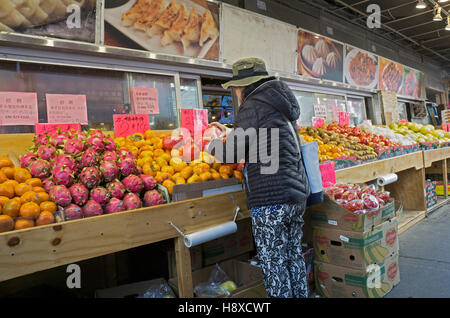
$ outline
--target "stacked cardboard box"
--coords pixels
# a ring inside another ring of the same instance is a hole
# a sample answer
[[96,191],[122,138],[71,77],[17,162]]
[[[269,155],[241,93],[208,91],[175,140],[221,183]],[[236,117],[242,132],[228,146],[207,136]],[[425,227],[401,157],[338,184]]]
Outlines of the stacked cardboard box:
[[437,204],[437,199],[438,199],[436,190],[437,182],[435,181],[427,180],[426,183],[425,192],[426,190],[426,201],[427,209]]
[[316,287],[325,297],[375,298],[385,296],[400,280],[398,261],[399,250],[398,237],[398,220],[396,216],[395,202],[390,202],[378,210],[370,213],[356,214],[341,207],[329,197],[325,196],[323,203],[312,208],[312,216],[314,251],[314,268]]

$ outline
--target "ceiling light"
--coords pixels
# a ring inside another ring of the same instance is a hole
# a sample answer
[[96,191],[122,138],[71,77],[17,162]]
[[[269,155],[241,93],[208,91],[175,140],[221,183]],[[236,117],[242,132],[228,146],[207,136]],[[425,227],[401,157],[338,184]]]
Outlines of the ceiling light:
[[447,19],[447,24],[445,28],[445,30],[450,31],[450,16],[448,16]]
[[424,1],[425,0],[419,0],[416,6],[417,9],[424,9],[428,6],[427,5]]
[[436,5],[434,11],[435,15],[434,13],[433,21],[442,21],[443,19],[441,13],[442,8],[440,6]]
[[437,2],[441,3],[445,3],[449,1],[450,0],[440,0]]

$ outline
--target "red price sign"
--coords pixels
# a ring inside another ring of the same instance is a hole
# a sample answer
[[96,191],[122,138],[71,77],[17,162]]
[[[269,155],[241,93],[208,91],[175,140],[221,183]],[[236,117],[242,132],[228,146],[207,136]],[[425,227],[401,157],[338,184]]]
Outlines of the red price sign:
[[37,93],[9,92],[0,92],[0,125],[10,126],[21,125],[35,125],[38,121],[38,116]]
[[321,128],[325,122],[324,118],[320,117],[312,117],[312,123],[314,128]]
[[339,112],[339,122],[340,126],[350,125],[349,124],[349,113],[347,112]]
[[323,187],[326,188],[332,186],[336,184],[336,179],[334,162],[328,162],[330,163],[321,164],[320,167],[322,178]]
[[47,109],[48,123],[79,123],[83,125],[87,125],[88,123],[86,95],[57,94],[56,94],[46,94]]
[[155,114],[159,114],[158,95],[157,89],[155,88],[137,87],[133,87],[131,91],[132,91],[132,98],[133,112],[137,114],[147,114],[151,115]]
[[47,132],[51,134],[51,133],[55,132],[59,129],[60,132],[66,132],[72,130],[80,131],[81,133],[81,124],[75,123],[73,124],[36,124],[35,127],[35,134],[39,134]]
[[133,115],[113,115],[114,125],[114,129],[115,137],[126,137],[135,133],[140,133],[144,134],[146,130],[150,129],[149,119],[148,115]]
[[181,118],[182,128],[188,129],[192,138],[197,134],[202,134],[207,129],[208,125],[208,115],[206,109],[181,109]]
[[408,123],[408,120],[399,120],[399,123]]
[[448,125],[443,123],[442,124],[442,129],[446,132],[448,132]]

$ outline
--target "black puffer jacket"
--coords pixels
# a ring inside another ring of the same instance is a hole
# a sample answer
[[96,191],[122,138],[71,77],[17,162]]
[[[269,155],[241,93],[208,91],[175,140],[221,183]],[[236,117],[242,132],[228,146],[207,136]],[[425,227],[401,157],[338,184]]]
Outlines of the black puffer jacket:
[[[242,128],[246,130],[250,128],[255,128],[257,132],[257,141],[246,137],[244,146],[235,135],[236,129],[227,136],[227,142],[214,141],[211,145],[215,147],[221,147],[224,154],[222,158],[226,158],[227,143],[234,140],[234,145],[229,148],[235,150],[240,147],[245,147],[245,163],[244,183],[246,190],[248,208],[280,204],[292,204],[305,202],[310,193],[308,181],[301,157],[298,150],[295,139],[286,120],[281,113],[292,122],[296,135],[297,131],[296,121],[300,115],[300,108],[296,99],[289,87],[284,83],[278,80],[271,80],[263,84],[253,91],[239,108],[235,123],[235,128]],[[262,153],[272,154],[271,144],[278,140],[272,140],[270,128],[279,128],[279,167],[276,173],[270,174],[261,173],[261,168],[270,166],[267,159],[255,157],[255,151],[250,151],[250,144],[256,141],[258,152],[259,148],[258,141],[262,142],[266,139],[260,132],[259,128],[267,128],[267,152]],[[235,155],[232,160],[223,160],[228,163],[238,162],[242,159]],[[213,155],[218,152],[210,151]]]

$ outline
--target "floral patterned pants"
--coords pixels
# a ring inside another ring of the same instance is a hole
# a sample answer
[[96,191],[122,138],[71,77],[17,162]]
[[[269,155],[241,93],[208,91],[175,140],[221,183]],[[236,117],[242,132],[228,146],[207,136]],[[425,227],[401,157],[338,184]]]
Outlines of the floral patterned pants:
[[308,287],[305,264],[303,256],[301,243],[302,237],[303,216],[306,206],[306,201],[305,204],[288,205],[288,204],[251,208],[252,224],[252,230],[260,263],[263,273],[266,292],[269,297],[278,298],[308,298]]

